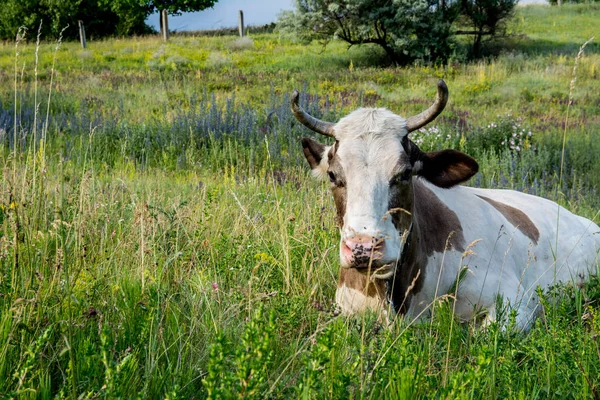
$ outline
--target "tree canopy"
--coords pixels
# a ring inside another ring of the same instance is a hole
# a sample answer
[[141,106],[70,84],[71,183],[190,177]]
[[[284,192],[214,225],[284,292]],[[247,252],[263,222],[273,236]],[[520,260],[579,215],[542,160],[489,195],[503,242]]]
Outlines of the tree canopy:
[[415,59],[434,61],[443,60],[450,56],[456,44],[455,34],[467,34],[474,35],[473,54],[479,55],[481,41],[484,36],[493,36],[511,15],[518,0],[296,0],[296,11],[288,11],[281,14],[279,24],[279,31],[291,33],[304,40],[320,39],[325,40],[339,39],[345,41],[350,45],[375,44],[383,48],[391,60],[398,64],[404,64]]
[[165,10],[172,15],[178,15],[184,12],[200,11],[214,6],[214,4],[219,0],[139,0],[139,3],[147,9],[150,13]]
[[505,28],[505,24],[513,14],[515,6],[519,0],[460,0],[460,12],[458,20],[458,25],[467,28],[463,30],[457,30],[456,34],[473,35],[473,55],[477,57],[480,55],[482,41],[485,36],[491,37],[502,32]]
[[78,34],[78,20],[83,20],[88,37],[95,38],[110,36],[122,36],[151,33],[153,29],[146,24],[147,17],[155,11],[166,10],[170,14],[176,15],[182,12],[199,11],[214,5],[218,0],[3,0],[0,9],[0,40],[14,40],[19,27],[24,26],[31,32],[37,32],[40,22],[42,22],[41,37],[57,37],[64,28],[68,26],[62,36],[68,39],[76,39]]

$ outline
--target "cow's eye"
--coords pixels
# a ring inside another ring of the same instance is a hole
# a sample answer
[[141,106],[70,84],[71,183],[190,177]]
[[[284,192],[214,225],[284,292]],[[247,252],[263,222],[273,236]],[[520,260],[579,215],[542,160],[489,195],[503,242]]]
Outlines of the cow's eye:
[[400,173],[396,174],[391,180],[389,185],[396,185],[401,183],[405,183],[409,181],[412,175],[412,168],[409,167],[405,169]]
[[328,174],[330,182],[335,184],[336,183],[336,179],[335,175],[332,171],[328,171]]

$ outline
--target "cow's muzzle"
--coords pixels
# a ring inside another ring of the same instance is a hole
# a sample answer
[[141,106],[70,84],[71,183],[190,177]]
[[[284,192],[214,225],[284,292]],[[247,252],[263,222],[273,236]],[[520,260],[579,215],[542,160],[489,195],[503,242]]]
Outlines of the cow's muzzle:
[[378,265],[384,254],[385,250],[385,241],[383,237],[376,237],[365,235],[356,235],[342,240],[342,255],[344,258],[344,264],[349,267],[360,269],[364,268],[375,267]]

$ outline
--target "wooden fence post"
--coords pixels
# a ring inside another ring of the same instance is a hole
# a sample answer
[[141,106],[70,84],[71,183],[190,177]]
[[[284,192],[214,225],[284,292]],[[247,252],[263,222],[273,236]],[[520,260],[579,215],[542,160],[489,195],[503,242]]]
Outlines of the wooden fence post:
[[78,20],[79,29],[80,41],[82,48],[85,49],[86,47],[86,38],[84,25],[82,20]]
[[245,33],[244,21],[243,12],[242,10],[239,10],[238,22],[238,26],[239,32],[240,37],[244,37]]
[[161,10],[162,31],[163,35],[163,40],[166,41],[169,39],[169,35],[168,20],[167,10]]

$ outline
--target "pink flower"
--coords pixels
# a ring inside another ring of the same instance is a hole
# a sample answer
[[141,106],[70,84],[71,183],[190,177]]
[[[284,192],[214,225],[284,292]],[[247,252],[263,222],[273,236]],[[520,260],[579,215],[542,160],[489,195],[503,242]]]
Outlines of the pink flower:
[[218,293],[219,287],[217,282],[213,282],[212,285],[212,287],[216,293],[217,291]]

